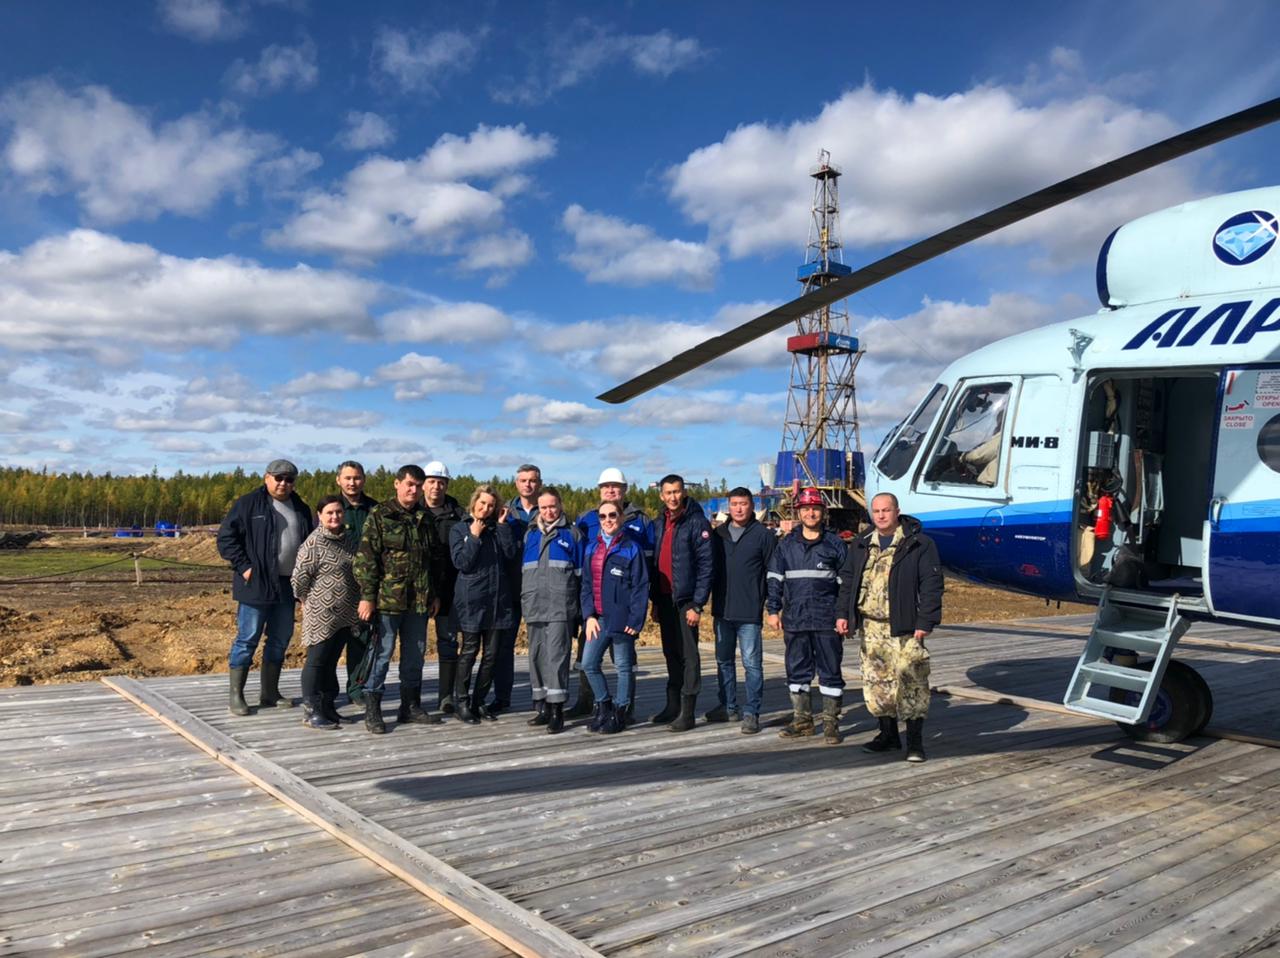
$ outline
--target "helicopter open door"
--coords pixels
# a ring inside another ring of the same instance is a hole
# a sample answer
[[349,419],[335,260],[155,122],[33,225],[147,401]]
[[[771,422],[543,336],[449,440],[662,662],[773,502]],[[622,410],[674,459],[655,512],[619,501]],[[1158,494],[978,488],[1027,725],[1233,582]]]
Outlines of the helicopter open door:
[[1224,370],[1219,389],[1212,486],[1205,535],[1207,544],[1205,568],[1206,597],[1213,613],[1243,619],[1280,620],[1280,590],[1276,586],[1276,569],[1280,561],[1280,365]]

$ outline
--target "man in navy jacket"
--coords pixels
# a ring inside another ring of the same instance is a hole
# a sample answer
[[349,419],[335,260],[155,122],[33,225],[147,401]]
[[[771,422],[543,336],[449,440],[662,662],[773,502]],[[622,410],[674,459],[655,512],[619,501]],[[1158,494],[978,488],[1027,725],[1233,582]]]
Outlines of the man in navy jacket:
[[666,707],[651,719],[656,724],[670,721],[669,730],[678,732],[693,729],[696,700],[700,688],[701,666],[698,642],[698,627],[703,609],[710,595],[713,566],[710,526],[700,506],[686,496],[683,477],[671,473],[660,481],[660,492],[665,508],[655,523],[655,556],[651,587],[654,615],[659,624],[668,673]]
[[295,600],[290,580],[298,548],[316,525],[312,511],[294,491],[298,469],[293,463],[279,458],[267,465],[263,486],[237,499],[219,529],[217,543],[219,553],[234,569],[232,595],[238,603],[237,632],[229,654],[230,684],[229,710],[235,715],[249,715],[243,694],[248,672],[264,630],[267,638],[261,669],[259,707],[291,707],[291,700],[280,695],[278,683],[288,645],[293,633]]
[[816,669],[823,706],[824,739],[827,744],[840,744],[838,725],[845,682],[841,671],[843,639],[837,632],[837,603],[840,571],[848,550],[841,538],[825,529],[826,508],[820,490],[813,488],[802,489],[795,502],[801,523],[779,542],[770,562],[767,606],[770,626],[784,630],[787,681],[793,708],[793,720],[779,732],[783,738],[798,738],[815,734],[811,702],[811,680]]
[[741,714],[743,734],[753,734],[759,731],[759,714],[763,695],[762,618],[765,600],[768,565],[777,541],[773,532],[757,520],[754,513],[754,497],[746,487],[732,489],[728,497],[729,521],[715,529],[712,537],[714,566],[712,592],[712,604],[718,677],[718,706],[706,714],[708,723],[738,720],[736,669],[736,651],[741,647],[746,683],[746,704]]

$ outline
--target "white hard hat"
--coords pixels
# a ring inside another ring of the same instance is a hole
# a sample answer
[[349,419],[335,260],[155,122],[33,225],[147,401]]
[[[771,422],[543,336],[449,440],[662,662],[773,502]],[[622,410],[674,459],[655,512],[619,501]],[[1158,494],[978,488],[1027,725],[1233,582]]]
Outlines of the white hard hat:
[[451,479],[449,471],[443,462],[439,461],[431,461],[423,468],[426,478],[436,478]]
[[616,483],[624,486],[627,485],[627,481],[622,471],[615,467],[610,467],[603,470],[600,474],[597,485],[611,484]]

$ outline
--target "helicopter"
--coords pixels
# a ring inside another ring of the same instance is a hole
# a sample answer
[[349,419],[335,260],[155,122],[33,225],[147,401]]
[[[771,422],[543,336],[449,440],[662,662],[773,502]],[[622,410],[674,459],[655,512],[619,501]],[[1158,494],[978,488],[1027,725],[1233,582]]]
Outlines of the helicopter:
[[[1095,273],[1101,307],[1097,313],[1024,332],[979,348],[949,365],[906,417],[889,431],[867,464],[866,495],[892,493],[934,538],[944,567],[970,580],[1032,595],[1097,604],[1096,620],[1063,697],[1067,709],[1116,722],[1133,739],[1172,743],[1202,731],[1212,715],[1212,691],[1201,676],[1171,653],[1195,620],[1280,629],[1280,407],[1280,186],[1207,197],[1150,214],[1118,227],[1102,244]],[[916,243],[684,352],[597,398],[621,403],[817,309],[1004,226],[1185,153],[1280,119],[1280,97],[1202,126],[1092,169]]]

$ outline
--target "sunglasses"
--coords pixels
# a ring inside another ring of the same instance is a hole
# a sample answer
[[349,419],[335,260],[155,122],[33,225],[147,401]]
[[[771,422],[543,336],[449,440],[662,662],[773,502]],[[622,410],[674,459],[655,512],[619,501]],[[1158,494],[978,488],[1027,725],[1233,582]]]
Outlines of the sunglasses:
[[273,475],[272,478],[279,483],[296,483],[296,477],[291,475]]
[[600,519],[616,519],[620,517],[620,513],[616,512],[601,512],[598,514]]

